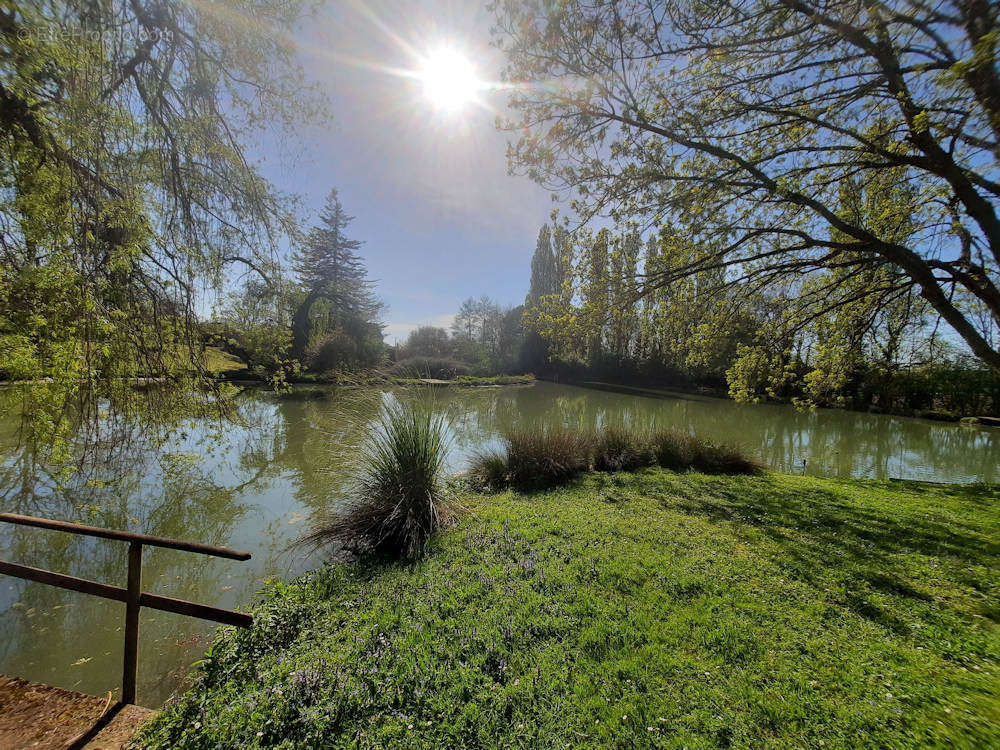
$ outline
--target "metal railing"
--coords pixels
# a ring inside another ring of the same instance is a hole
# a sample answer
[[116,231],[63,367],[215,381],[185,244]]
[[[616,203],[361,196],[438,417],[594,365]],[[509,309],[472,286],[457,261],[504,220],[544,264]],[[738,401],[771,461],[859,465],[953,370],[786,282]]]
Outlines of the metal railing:
[[142,546],[154,546],[244,561],[251,559],[251,554],[227,548],[148,535],[88,526],[67,522],[0,512],[0,521],[13,524],[35,527],[125,542],[129,543],[127,584],[125,588],[0,560],[0,573],[95,596],[125,603],[125,635],[121,703],[134,705],[136,696],[139,614],[142,607],[189,616],[241,627],[249,627],[253,620],[250,614],[149,593],[141,591]]

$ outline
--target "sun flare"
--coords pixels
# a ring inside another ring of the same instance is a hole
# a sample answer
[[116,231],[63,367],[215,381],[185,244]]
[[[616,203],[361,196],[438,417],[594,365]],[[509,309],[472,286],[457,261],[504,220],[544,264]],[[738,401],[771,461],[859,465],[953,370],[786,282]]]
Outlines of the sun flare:
[[477,75],[473,64],[465,55],[454,49],[445,47],[434,51],[423,60],[418,73],[418,78],[422,81],[425,95],[438,108],[447,111],[457,111],[467,104],[475,100],[478,91],[483,87]]

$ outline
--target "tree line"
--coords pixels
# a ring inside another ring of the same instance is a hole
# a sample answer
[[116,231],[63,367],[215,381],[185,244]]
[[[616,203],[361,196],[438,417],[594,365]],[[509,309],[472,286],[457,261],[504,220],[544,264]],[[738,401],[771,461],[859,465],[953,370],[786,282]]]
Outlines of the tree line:
[[[689,377],[712,377],[740,398],[798,397],[821,403],[880,404],[919,369],[961,371],[968,391],[988,389],[1000,371],[1000,72],[997,59],[998,6],[985,0],[854,2],[850,0],[728,0],[718,3],[597,0],[552,4],[509,1],[495,3],[496,43],[506,55],[512,117],[503,125],[511,134],[510,167],[571,199],[582,226],[615,226],[616,232],[574,231],[574,298],[557,292],[530,319],[539,332],[550,331],[557,359],[583,361],[592,367],[627,350],[640,369],[659,361]],[[621,332],[634,315],[641,320],[628,343]],[[641,302],[626,309],[613,302],[631,295]],[[647,252],[634,263],[637,233]]]
[[[744,401],[770,399],[815,405],[945,416],[996,413],[1000,408],[1000,377],[943,334],[939,318],[917,294],[887,304],[876,295],[862,294],[850,304],[837,304],[805,314],[782,288],[745,289],[746,281],[719,289],[724,270],[702,271],[671,283],[642,286],[665,266],[674,266],[697,254],[693,229],[662,225],[643,238],[637,230],[579,228],[572,232],[559,225],[541,227],[532,261],[531,284],[524,308],[522,365],[537,374],[566,379],[643,383],[685,389],[702,389]],[[831,271],[795,292],[837,284],[842,294],[846,282]]]
[[394,362],[390,371],[400,375],[445,378],[466,375],[480,376],[521,374],[527,372],[522,353],[523,343],[523,306],[504,306],[486,296],[467,298],[461,305],[449,329],[432,326],[421,326],[412,331],[404,342],[392,351]]

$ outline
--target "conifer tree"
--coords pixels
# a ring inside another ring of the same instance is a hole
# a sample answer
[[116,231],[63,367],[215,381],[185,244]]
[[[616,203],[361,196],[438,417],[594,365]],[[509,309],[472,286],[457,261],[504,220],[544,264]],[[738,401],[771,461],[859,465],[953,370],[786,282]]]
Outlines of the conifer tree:
[[350,338],[358,340],[370,337],[374,333],[372,326],[379,327],[377,319],[381,306],[375,296],[362,259],[357,253],[363,243],[346,236],[346,230],[354,217],[346,215],[335,189],[329,193],[326,205],[320,216],[321,223],[310,231],[303,246],[293,255],[293,266],[305,296],[296,311],[293,323],[293,355],[302,360],[307,349],[314,322],[313,311],[319,301],[326,301],[324,328],[331,331],[343,330]]

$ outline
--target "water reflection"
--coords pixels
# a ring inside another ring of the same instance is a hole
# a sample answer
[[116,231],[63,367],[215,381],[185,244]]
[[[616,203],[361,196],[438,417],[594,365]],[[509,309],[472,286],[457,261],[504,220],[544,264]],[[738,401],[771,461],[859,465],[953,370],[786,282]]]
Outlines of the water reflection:
[[[267,577],[290,577],[318,563],[287,546],[302,532],[313,512],[338,502],[357,454],[384,400],[422,401],[447,415],[452,433],[450,467],[459,471],[470,453],[493,443],[507,426],[557,424],[589,429],[606,424],[684,428],[715,439],[739,443],[774,469],[806,472],[836,476],[901,477],[941,481],[997,481],[1000,447],[997,431],[899,418],[834,411],[799,412],[783,406],[753,406],[697,397],[654,399],[538,382],[532,387],[383,391],[304,388],[287,395],[250,391],[241,400],[239,425],[203,421],[178,424],[165,442],[156,425],[104,424],[98,440],[88,439],[86,469],[64,477],[18,441],[17,392],[0,390],[0,506],[3,510],[223,545],[252,551],[252,561],[240,563],[167,550],[146,550],[143,569],[146,590],[226,607],[247,606]],[[11,578],[0,578],[0,672],[94,693],[117,689],[120,678],[122,605]],[[126,566],[125,544],[0,524],[0,557],[123,586]],[[202,654],[213,625],[179,616],[143,611],[139,695],[146,705],[157,705],[177,689],[190,664]]]

